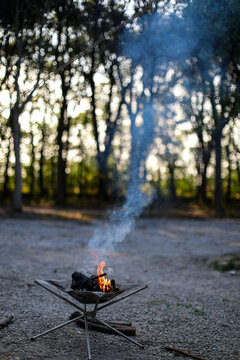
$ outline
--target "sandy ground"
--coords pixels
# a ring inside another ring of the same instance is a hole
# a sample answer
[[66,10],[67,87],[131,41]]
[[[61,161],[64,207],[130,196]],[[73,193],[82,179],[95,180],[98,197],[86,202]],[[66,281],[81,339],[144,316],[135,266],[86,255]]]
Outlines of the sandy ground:
[[[135,339],[145,346],[144,351],[118,336],[96,333],[91,333],[92,357],[96,360],[115,359],[119,360],[156,359],[191,359],[165,350],[164,346],[173,346],[210,360],[240,360],[240,354],[240,280],[240,274],[223,273],[215,270],[208,265],[216,258],[228,254],[240,254],[240,227],[234,231],[229,232],[240,224],[239,220],[184,220],[143,218],[138,221],[135,228],[115,250],[111,257],[109,264],[112,268],[112,277],[119,283],[138,283],[153,280],[148,289],[102,311],[99,317],[103,319],[129,319],[138,330]],[[13,217],[1,216],[0,221],[0,282],[1,286],[0,315],[14,313],[14,322],[0,331],[0,359],[9,360],[42,359],[73,360],[87,359],[87,347],[84,331],[73,324],[31,342],[30,337],[66,320],[74,309],[33,283],[35,279],[70,279],[72,272],[83,267],[88,256],[87,244],[95,228],[102,220],[90,221],[63,219]]]

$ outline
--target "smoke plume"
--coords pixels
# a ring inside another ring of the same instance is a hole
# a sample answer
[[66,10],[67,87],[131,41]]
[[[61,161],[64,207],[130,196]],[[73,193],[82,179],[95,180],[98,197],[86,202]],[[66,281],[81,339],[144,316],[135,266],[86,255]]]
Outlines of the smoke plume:
[[[135,93],[135,102],[138,102],[142,121],[141,127],[135,125],[137,113],[130,113],[129,117],[131,121],[131,147],[129,171],[129,183],[125,202],[121,208],[113,211],[104,225],[95,232],[89,243],[89,248],[99,248],[113,250],[116,245],[124,240],[126,236],[134,227],[136,219],[141,213],[144,206],[148,204],[151,198],[144,195],[142,188],[145,178],[141,171],[143,169],[155,136],[156,118],[155,105],[161,103],[165,109],[161,115],[164,119],[168,101],[165,96],[172,91],[175,84],[174,79],[180,73],[186,83],[197,60],[203,72],[211,67],[216,66],[213,62],[216,50],[217,40],[226,38],[226,18],[229,14],[223,6],[226,2],[222,0],[218,2],[203,2],[195,0],[188,3],[178,11],[171,12],[164,17],[156,12],[153,16],[144,16],[135,27],[126,31],[121,38],[121,48],[120,55],[124,58],[131,59],[131,70],[133,74],[141,69],[142,73],[141,80],[142,92],[136,100],[138,89]],[[168,78],[169,71],[174,68],[173,77]],[[221,53],[222,49],[220,44],[217,50]],[[169,81],[169,90],[165,84]],[[216,25],[219,26],[219,30],[215,29]]]

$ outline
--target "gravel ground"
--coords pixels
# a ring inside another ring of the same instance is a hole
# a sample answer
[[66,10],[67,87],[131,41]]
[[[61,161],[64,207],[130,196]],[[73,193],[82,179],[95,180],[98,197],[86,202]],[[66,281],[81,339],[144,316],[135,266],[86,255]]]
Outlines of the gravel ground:
[[[240,225],[239,220],[184,220],[143,218],[137,222],[136,227],[116,249],[111,258],[110,264],[116,283],[135,283],[152,281],[148,289],[102,311],[99,315],[101,319],[130,319],[137,328],[137,340],[145,346],[144,351],[118,336],[95,333],[91,334],[92,357],[96,360],[124,360],[191,359],[165,350],[164,346],[173,346],[210,360],[240,360],[240,300],[239,296],[240,284],[240,273],[225,273],[214,270],[209,264],[215,259],[228,254],[239,254],[240,238],[240,228],[223,236],[224,233]],[[0,359],[9,360],[45,359],[70,360],[87,359],[87,349],[84,331],[73,324],[30,342],[31,336],[65,321],[74,309],[33,283],[35,279],[70,279],[72,272],[84,266],[85,260],[89,255],[86,246],[95,228],[102,220],[97,220],[87,223],[82,221],[46,218],[0,217],[0,282],[1,286],[0,309],[0,317],[6,314],[14,313],[14,322],[0,331]]]

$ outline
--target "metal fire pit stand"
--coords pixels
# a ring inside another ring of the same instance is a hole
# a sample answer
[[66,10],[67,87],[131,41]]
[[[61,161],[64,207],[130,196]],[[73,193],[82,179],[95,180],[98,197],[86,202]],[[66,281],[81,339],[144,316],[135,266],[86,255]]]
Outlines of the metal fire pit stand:
[[[32,341],[39,337],[40,337],[48,333],[52,332],[69,324],[77,321],[80,319],[85,319],[85,330],[87,342],[88,354],[88,359],[91,360],[92,358],[91,353],[91,349],[89,335],[89,324],[91,325],[92,321],[94,320],[110,329],[114,332],[123,337],[129,341],[143,349],[144,347],[143,345],[127,336],[104,321],[100,320],[96,317],[96,313],[101,310],[124,299],[141,291],[147,288],[149,283],[143,284],[136,289],[120,297],[120,295],[114,298],[99,306],[99,301],[96,301],[94,308],[95,309],[91,311],[87,311],[87,304],[84,304],[84,309],[64,296],[56,292],[53,285],[48,281],[40,280],[35,280],[36,283],[54,295],[61,299],[65,302],[74,307],[82,314],[72,319],[54,327],[37,335],[33,336],[31,339]],[[64,293],[66,292],[59,288],[57,289]]]

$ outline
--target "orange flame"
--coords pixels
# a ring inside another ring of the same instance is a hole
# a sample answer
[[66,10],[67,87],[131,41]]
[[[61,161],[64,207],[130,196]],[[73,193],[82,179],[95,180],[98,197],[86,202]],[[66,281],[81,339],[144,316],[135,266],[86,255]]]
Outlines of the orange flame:
[[104,273],[103,271],[103,267],[107,264],[104,261],[99,264],[101,265],[97,265],[97,269],[98,281],[100,289],[104,292],[110,292],[112,289],[111,280],[106,278],[103,276],[100,277],[100,275]]
[[98,261],[98,255],[93,252],[90,253],[95,257],[96,261],[97,267],[98,283],[101,290],[101,291],[105,292],[109,292],[113,290],[113,288],[111,284],[111,280],[106,278],[104,277],[106,276],[99,276],[102,275],[104,273],[103,269],[106,264],[103,260],[100,264],[99,266]]

